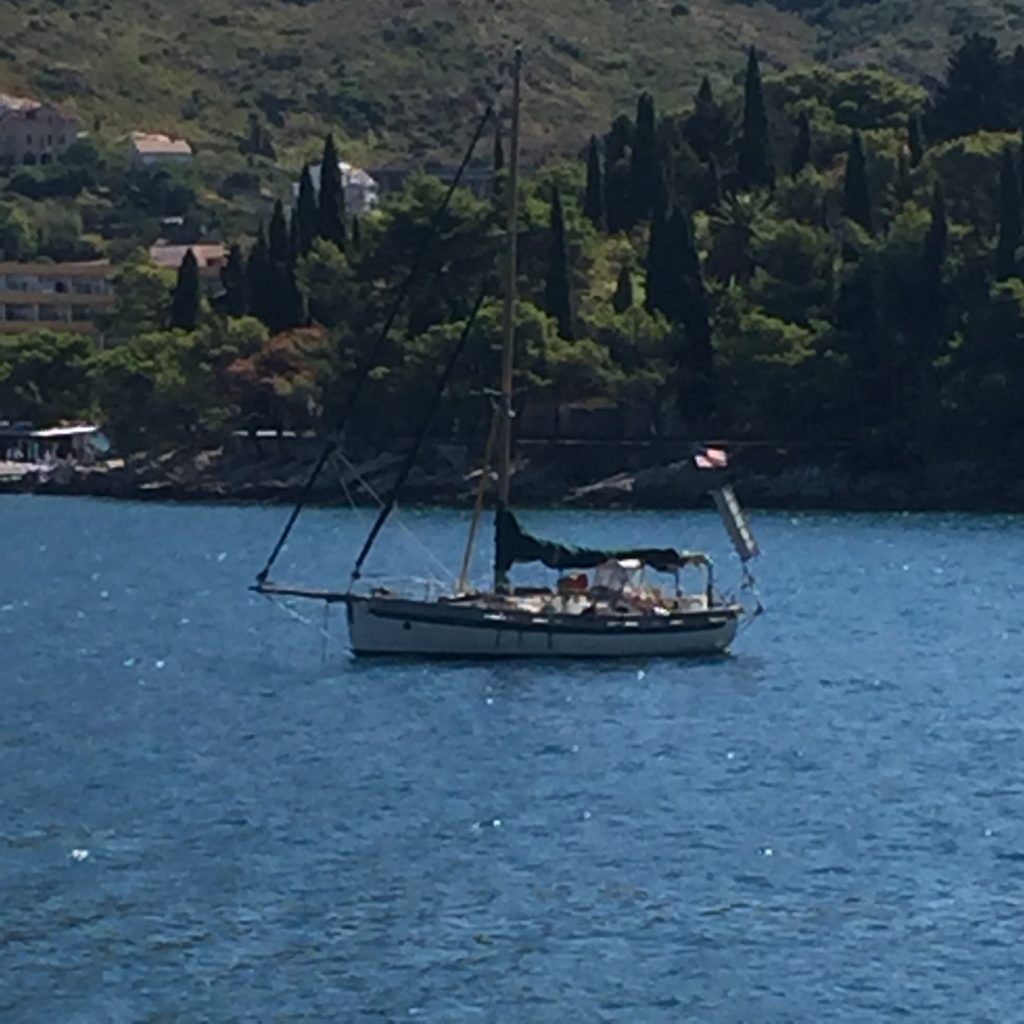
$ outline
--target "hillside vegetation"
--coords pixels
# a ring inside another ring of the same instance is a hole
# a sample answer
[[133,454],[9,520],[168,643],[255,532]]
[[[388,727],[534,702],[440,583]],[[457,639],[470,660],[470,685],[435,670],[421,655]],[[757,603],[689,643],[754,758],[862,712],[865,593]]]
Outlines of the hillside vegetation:
[[[863,467],[899,467],[925,476],[963,462],[980,469],[972,485],[985,492],[984,472],[1018,466],[1024,451],[1024,172],[1020,128],[1024,121],[1024,46],[1001,51],[993,38],[971,34],[955,50],[933,95],[880,71],[809,66],[763,76],[754,50],[746,57],[741,87],[718,94],[706,80],[689,106],[665,112],[648,92],[591,139],[583,154],[533,170],[522,184],[517,381],[518,422],[557,435],[566,408],[604,409],[611,437],[705,437],[840,446]],[[218,444],[238,426],[329,432],[356,386],[362,389],[358,430],[383,445],[413,432],[430,407],[431,383],[462,336],[481,288],[487,294],[455,376],[432,420],[437,434],[482,445],[492,410],[483,388],[498,378],[502,311],[491,281],[507,177],[486,200],[459,189],[438,218],[446,188],[438,179],[416,175],[373,215],[353,219],[344,209],[334,144],[326,141],[318,197],[307,173],[291,210],[280,201],[252,244],[235,244],[216,293],[204,298],[195,257],[186,256],[176,278],[139,255],[117,271],[117,305],[102,325],[110,344],[99,351],[88,337],[41,334],[0,338],[0,418],[50,422],[80,414],[99,417],[124,451],[195,442]],[[130,244],[157,210],[197,221],[217,212],[194,182],[132,169],[83,142],[60,163],[11,178],[19,202],[0,203],[0,244],[53,256],[68,232],[34,219],[32,189],[79,189],[69,210],[111,247]],[[390,314],[396,291],[414,263],[420,267],[397,321]],[[425,259],[418,254],[427,231],[434,235]],[[369,348],[388,323],[384,347]]]
[[719,90],[734,80],[746,46],[756,44],[767,67],[782,70],[818,60],[843,67],[881,67],[915,82],[941,75],[949,49],[971,31],[987,32],[1007,42],[1024,26],[1024,3],[945,0],[913,5],[901,0],[779,0],[758,4],[721,0],[362,0],[255,0],[242,5],[226,0],[8,0],[0,6],[0,91],[31,93],[61,101],[80,113],[89,126],[121,131],[137,128],[183,133],[212,149],[233,149],[254,110],[269,122],[279,156],[296,164],[328,129],[340,135],[345,153],[367,162],[457,150],[476,109],[489,97],[515,38],[528,47],[528,147],[537,158],[553,151],[571,152],[617,112],[631,106],[638,91],[649,90],[663,109],[682,108],[706,73]]

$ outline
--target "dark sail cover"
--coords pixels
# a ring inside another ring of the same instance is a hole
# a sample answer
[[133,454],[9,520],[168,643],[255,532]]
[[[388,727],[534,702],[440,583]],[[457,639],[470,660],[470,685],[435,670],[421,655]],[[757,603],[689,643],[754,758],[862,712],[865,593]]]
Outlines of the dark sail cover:
[[550,568],[559,570],[590,569],[610,560],[638,560],[660,572],[672,572],[687,565],[707,563],[707,556],[670,549],[645,548],[618,550],[592,549],[561,544],[536,538],[522,530],[514,515],[506,509],[499,509],[496,514],[495,567],[499,575],[506,575],[514,564],[521,563],[539,562]]

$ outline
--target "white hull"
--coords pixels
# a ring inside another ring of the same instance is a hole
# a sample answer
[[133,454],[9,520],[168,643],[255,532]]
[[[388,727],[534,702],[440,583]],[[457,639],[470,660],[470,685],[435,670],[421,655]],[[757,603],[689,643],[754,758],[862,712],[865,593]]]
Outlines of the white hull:
[[493,658],[588,658],[669,657],[711,655],[724,652],[735,637],[741,610],[736,605],[668,616],[592,617],[565,615],[539,615],[516,611],[490,611],[479,607],[382,597],[353,597],[348,598],[348,618],[352,651],[357,655],[371,655]]

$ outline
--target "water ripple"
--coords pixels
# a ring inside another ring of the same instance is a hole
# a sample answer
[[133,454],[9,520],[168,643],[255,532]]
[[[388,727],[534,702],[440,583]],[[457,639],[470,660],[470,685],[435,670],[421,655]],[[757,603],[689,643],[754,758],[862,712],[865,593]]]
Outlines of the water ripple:
[[[1022,677],[1017,567],[1024,559],[1024,520],[1004,516],[758,516],[771,609],[725,661],[588,666],[352,664],[338,615],[324,665],[321,637],[244,589],[280,523],[280,511],[3,498],[0,509],[6,544],[0,631],[3,714],[0,726],[0,1021],[169,1021],[739,1021],[1015,1020],[1024,995],[1018,960],[1024,854]],[[530,525],[574,542],[617,543],[633,535],[655,544],[705,547],[729,563],[712,515],[530,513]],[[362,538],[360,519],[334,509],[309,513],[283,557],[282,579],[313,571],[338,580]],[[409,517],[434,550],[459,561],[466,518],[424,510]],[[404,568],[409,554],[384,545],[381,569]]]

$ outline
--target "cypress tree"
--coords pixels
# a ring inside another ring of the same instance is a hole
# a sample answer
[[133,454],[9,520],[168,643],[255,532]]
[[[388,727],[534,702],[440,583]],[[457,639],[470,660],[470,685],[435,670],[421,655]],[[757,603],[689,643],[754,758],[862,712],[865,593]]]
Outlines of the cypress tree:
[[847,158],[844,186],[844,202],[843,211],[845,216],[857,222],[869,232],[873,231],[873,223],[870,190],[863,145],[860,134],[856,129],[852,135]]
[[289,233],[282,202],[278,200],[274,207],[268,231],[268,257],[271,265],[287,263],[289,253]]
[[282,297],[280,305],[281,311],[281,330],[302,326],[306,321],[305,300],[297,281],[297,263],[299,256],[298,247],[297,226],[293,217],[290,227],[290,239],[289,254],[281,277]]
[[605,213],[608,232],[612,234],[628,230],[631,225],[630,188],[630,164],[624,157],[614,164],[608,165],[606,169],[605,190]]
[[269,132],[262,124],[257,113],[251,111],[248,116],[248,127],[246,139],[240,144],[239,148],[242,153],[253,155],[260,155],[272,159],[276,158],[276,152]]
[[294,217],[290,228],[285,216],[282,202],[278,201],[275,205],[268,233],[266,278],[267,290],[265,313],[267,325],[273,333],[277,333],[300,325],[304,318],[301,293],[296,282],[296,264],[298,256],[298,225]]
[[1024,132],[1022,132],[1021,139],[1021,158],[1019,166],[1020,173],[1019,184],[1020,191],[1023,201],[1024,199]]
[[624,114],[620,114],[613,122],[605,143],[605,150],[606,168],[626,157],[633,143],[634,129],[634,121]]
[[995,261],[995,274],[998,281],[1016,275],[1016,253],[1021,241],[1022,225],[1022,209],[1021,194],[1018,170],[1012,146],[1005,146],[1000,177],[999,235]]
[[1009,118],[1012,124],[1018,125],[1024,122],[1024,46],[1017,45],[1007,66],[1005,73],[1006,92],[1009,109]]
[[241,247],[236,243],[230,247],[227,261],[221,272],[221,279],[224,290],[222,305],[223,312],[230,317],[242,317],[248,312],[248,302],[245,267]]
[[908,145],[911,168],[916,168],[920,163],[924,153],[924,140],[920,113],[913,113],[910,118],[908,124]]
[[318,236],[337,245],[340,250],[345,248],[345,199],[338,158],[333,136],[329,134],[326,138],[321,166],[320,187],[318,206],[317,231]]
[[255,241],[249,253],[246,271],[246,281],[249,304],[248,312],[270,326],[270,295],[271,287],[267,241],[263,225],[261,223]]
[[716,102],[710,80],[705,76],[695,98],[693,113],[685,120],[684,133],[687,142],[701,162],[708,162],[712,157],[721,158],[725,153],[729,145],[730,128],[728,118],[723,108]]
[[655,213],[651,225],[645,264],[646,279],[645,307],[650,314],[659,312],[669,316],[671,310],[672,286],[670,275],[671,252],[667,234],[667,211],[663,209]]
[[639,96],[632,149],[630,157],[630,189],[632,222],[637,224],[649,218],[654,208],[659,178],[654,98],[647,92]]
[[242,153],[259,154],[262,148],[262,132],[260,120],[258,114],[254,111],[250,111],[248,115],[247,128],[247,136],[241,147]]
[[352,222],[352,228],[351,237],[353,254],[359,254],[362,248],[361,223],[359,217],[353,217]]
[[905,147],[899,151],[897,158],[897,168],[895,190],[897,199],[902,203],[912,198],[913,191],[910,174],[909,149]]
[[297,209],[296,213],[299,250],[301,255],[306,255],[310,250],[318,232],[318,213],[316,192],[308,164],[303,169],[300,180]]
[[925,264],[933,278],[936,273],[940,273],[946,258],[948,241],[948,222],[945,204],[944,191],[941,180],[935,180],[930,207],[931,221],[924,243],[924,258]]
[[749,52],[745,83],[743,125],[739,145],[739,157],[737,181],[740,189],[774,188],[775,173],[770,141],[767,116],[756,50],[752,46]]
[[562,204],[559,189],[555,186],[552,197],[549,226],[549,248],[544,301],[545,311],[557,321],[559,337],[571,340],[574,334],[569,260]]
[[591,136],[588,150],[586,183],[583,208],[584,215],[598,228],[602,227],[605,222],[605,194],[604,179],[598,142],[596,136]]
[[189,247],[178,270],[177,279],[173,292],[170,315],[170,328],[192,332],[198,325],[200,311],[201,293],[198,263],[193,250]]
[[811,162],[812,148],[810,122],[807,112],[802,110],[798,119],[798,133],[791,159],[790,171],[793,177],[798,176],[803,169]]
[[723,195],[719,166],[713,153],[709,159],[707,167],[707,197],[706,208],[712,210],[721,203]]
[[948,223],[941,180],[935,180],[930,208],[931,222],[923,244],[921,270],[921,286],[917,299],[919,306],[916,328],[925,357],[933,357],[938,352],[947,299],[944,279],[944,266],[947,255],[948,237]]
[[294,268],[297,264],[298,260],[301,256],[298,226],[299,222],[297,206],[292,210],[288,225],[288,260],[290,265]]
[[666,223],[667,242],[665,248],[672,261],[666,276],[670,288],[668,317],[674,323],[683,327],[684,347],[680,360],[680,402],[682,414],[692,432],[705,426],[714,409],[712,339],[707,298],[690,217],[684,210],[676,209],[671,212]]
[[628,266],[623,265],[620,270],[612,300],[612,306],[616,313],[622,314],[632,307],[634,303],[634,297],[632,273]]
[[604,153],[605,213],[608,232],[615,233],[625,230],[630,226],[630,162],[629,155],[633,137],[634,125],[632,119],[625,115],[619,115],[613,122],[610,131],[605,140]]

